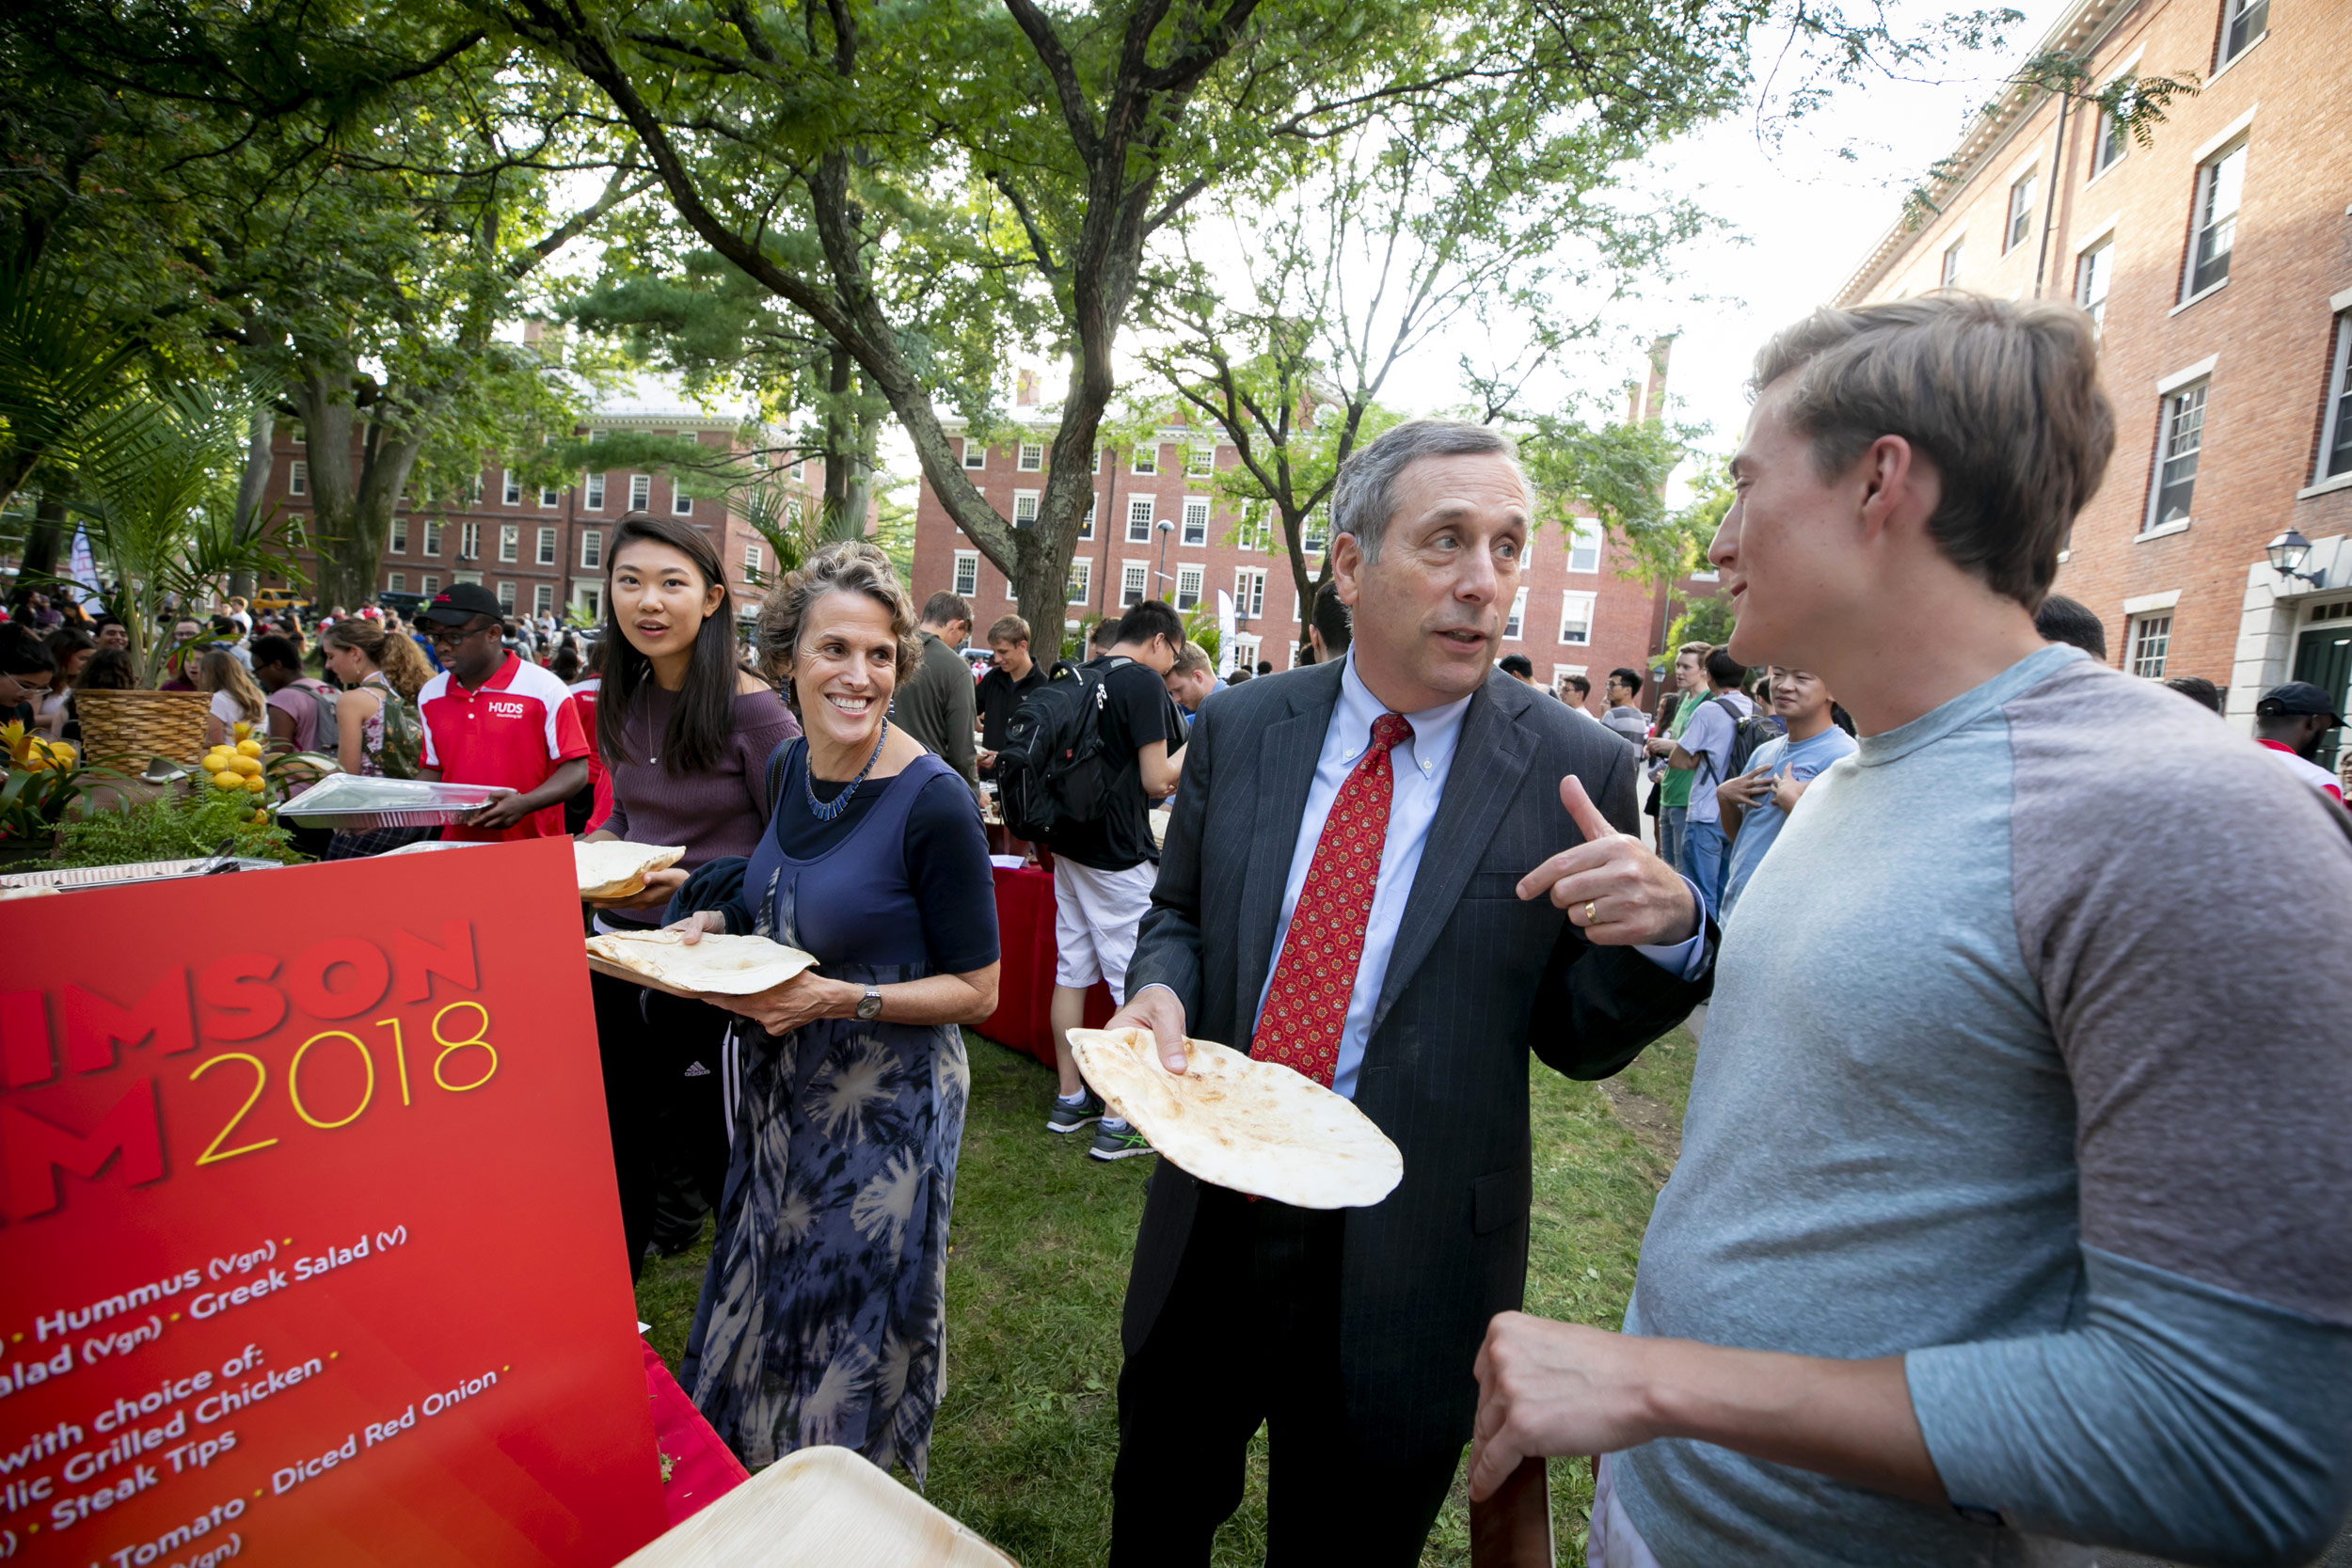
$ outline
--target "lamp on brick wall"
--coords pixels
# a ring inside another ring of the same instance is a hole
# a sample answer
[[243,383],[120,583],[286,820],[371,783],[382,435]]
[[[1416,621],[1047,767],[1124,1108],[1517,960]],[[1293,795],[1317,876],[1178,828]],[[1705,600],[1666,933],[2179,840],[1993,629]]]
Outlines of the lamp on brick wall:
[[2291,527],[2265,546],[2270,563],[2280,576],[2304,580],[2316,587],[2325,585],[2324,575],[2304,573],[2300,569],[2312,547],[2311,542],[2295,528]]

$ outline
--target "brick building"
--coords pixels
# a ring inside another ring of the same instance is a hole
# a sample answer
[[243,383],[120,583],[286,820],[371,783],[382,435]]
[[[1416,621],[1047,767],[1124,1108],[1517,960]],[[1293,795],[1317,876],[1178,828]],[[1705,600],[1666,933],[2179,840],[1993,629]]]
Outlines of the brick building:
[[[773,562],[770,546],[737,507],[710,498],[685,495],[666,469],[584,472],[576,484],[542,491],[494,463],[485,466],[468,499],[396,508],[378,570],[378,590],[429,595],[456,581],[484,583],[517,614],[548,611],[593,622],[602,616],[607,542],[619,519],[631,511],[685,518],[712,532],[742,619],[755,615]],[[625,393],[600,402],[578,428],[593,439],[612,431],[654,432],[721,451],[737,450],[744,413],[738,409],[705,409],[650,377]],[[308,451],[297,425],[279,424],[268,500],[297,517],[308,514]],[[814,515],[822,495],[822,463],[813,460],[789,470],[806,515]]]
[[[2247,723],[2262,690],[2287,678],[2312,679],[2342,695],[2352,679],[2352,115],[2344,93],[2340,45],[2352,32],[2349,0],[2074,0],[2036,52],[2061,49],[2090,62],[2094,85],[2126,74],[2202,77],[2196,96],[2175,98],[2145,148],[2094,108],[2026,88],[2013,89],[1969,127],[1937,198],[1942,212],[1919,230],[1890,231],[1840,293],[1840,304],[1895,299],[1950,285],[2006,298],[2070,298],[2090,313],[2101,334],[2104,381],[2118,412],[2118,440],[2104,486],[2077,522],[2056,587],[2100,612],[2116,663],[2146,677],[2201,675],[2228,688],[2232,721]],[[2292,529],[2312,543],[2303,579],[2274,571],[2265,546]]]
[[[1234,635],[1222,654],[1220,669],[1267,660],[1278,671],[1293,668],[1304,631],[1298,596],[1277,528],[1216,495],[1214,477],[1240,462],[1235,449],[1173,414],[1151,444],[1102,449],[1095,463],[1095,501],[1073,561],[1064,631],[1074,631],[1089,615],[1115,614],[1146,595],[1168,598],[1180,611],[1216,610],[1220,589],[1234,601]],[[1644,584],[1619,576],[1621,548],[1588,521],[1573,536],[1550,525],[1534,541],[1502,652],[1525,654],[1546,686],[1574,673],[1591,679],[1596,710],[1611,668],[1645,668],[1663,624],[1663,605]],[[974,605],[976,642],[995,618],[1019,611],[1009,580],[957,528],[926,481],[918,499],[912,586],[917,602],[944,588],[961,593]],[[1002,516],[1035,516],[1057,416],[1049,407],[1017,402],[1009,418],[1013,431],[994,445],[966,444],[957,421],[946,421],[973,482]],[[1321,571],[1323,537],[1310,534],[1310,574]]]

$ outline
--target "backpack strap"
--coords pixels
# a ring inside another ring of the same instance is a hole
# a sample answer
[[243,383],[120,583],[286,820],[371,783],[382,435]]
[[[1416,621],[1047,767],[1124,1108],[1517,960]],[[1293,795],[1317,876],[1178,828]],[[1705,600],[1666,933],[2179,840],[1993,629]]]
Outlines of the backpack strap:
[[[1745,716],[1730,704],[1727,697],[1719,695],[1709,699],[1707,705],[1720,706],[1731,722],[1733,728],[1730,741],[1736,741],[1738,727]],[[1710,775],[1716,770],[1711,754],[1701,752],[1700,757],[1701,767]]]
[[771,820],[778,811],[783,777],[789,764],[795,747],[805,747],[805,736],[796,736],[783,742],[772,752],[767,767],[766,778],[769,807]]

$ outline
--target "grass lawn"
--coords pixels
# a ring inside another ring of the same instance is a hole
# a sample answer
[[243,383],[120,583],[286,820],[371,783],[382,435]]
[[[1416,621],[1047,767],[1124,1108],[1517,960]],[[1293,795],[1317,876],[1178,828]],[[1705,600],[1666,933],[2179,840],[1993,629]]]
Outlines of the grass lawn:
[[[947,1389],[934,1433],[929,1497],[1030,1568],[1078,1568],[1103,1561],[1108,1547],[1119,1312],[1151,1159],[1105,1164],[1086,1158],[1084,1138],[1052,1138],[1043,1128],[1054,1078],[1031,1059],[967,1035],[974,1084],[959,1166],[948,1285]],[[1641,1236],[1669,1162],[1653,1138],[1645,1144],[1596,1086],[1569,1082],[1538,1066],[1534,1072],[1534,1200],[1528,1308],[1548,1316],[1615,1327],[1631,1288]],[[638,1292],[650,1340],[675,1366],[689,1329],[706,1252],[702,1248],[649,1267]],[[1614,1082],[1678,1126],[1694,1052],[1689,1035],[1677,1029]],[[1591,1478],[1582,1465],[1553,1465],[1554,1510],[1563,1563],[1581,1565]],[[1218,1563],[1256,1563],[1263,1559],[1263,1433],[1244,1505],[1219,1534]],[[1467,1506],[1458,1483],[1423,1556],[1424,1564],[1468,1564]]]

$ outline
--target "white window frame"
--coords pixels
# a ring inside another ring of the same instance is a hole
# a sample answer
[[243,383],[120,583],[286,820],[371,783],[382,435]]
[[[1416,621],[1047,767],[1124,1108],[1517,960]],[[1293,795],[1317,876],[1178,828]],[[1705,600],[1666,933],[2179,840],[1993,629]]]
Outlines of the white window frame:
[[[2185,250],[2179,302],[2185,306],[2227,284],[2234,249],[2234,236],[2242,208],[2247,162],[2250,155],[2250,141],[2241,138],[2197,164],[2188,238]],[[2220,264],[2219,276],[2197,285],[2201,265],[2211,265],[2216,259]],[[2211,236],[2221,235],[2220,245],[2214,257],[2200,261]],[[2224,171],[2234,159],[2237,165],[2232,180],[2235,188],[2224,194]],[[2217,209],[2224,198],[2230,203],[2226,212]]]
[[744,548],[743,572],[747,578],[755,578],[764,569],[764,551],[761,542],[756,540],[746,540]]
[[1243,668],[1253,672],[1261,657],[1262,639],[1252,635],[1237,633],[1228,641],[1232,649],[1232,660],[1227,666],[1227,674]]
[[2114,245],[2114,236],[2111,232],[2077,253],[2075,264],[2074,302],[2090,319],[2095,335],[2103,331],[2105,308],[2112,286]]
[[425,523],[422,540],[422,555],[437,559],[442,554],[443,524],[439,519],[430,519]]
[[2029,169],[2010,183],[2010,206],[2003,232],[2002,251],[2004,255],[2013,251],[2031,236],[2032,208],[2038,170]]
[[590,571],[602,570],[602,549],[604,531],[600,529],[583,530],[580,535],[580,569]]
[[1122,558],[1120,606],[1122,610],[1152,596],[1150,591],[1150,564],[1148,561]]
[[2169,647],[2175,610],[2169,607],[2129,616],[2125,626],[2123,667],[2125,673],[2146,679],[2162,681],[2169,659]]
[[516,584],[512,579],[502,579],[497,583],[496,595],[503,613],[510,616],[515,613],[517,597]]
[[1074,557],[1070,565],[1070,576],[1066,584],[1066,603],[1074,606],[1086,606],[1091,601],[1091,560]]
[[436,594],[440,591],[441,581],[437,575],[425,575],[421,578],[420,589],[421,594],[428,598]]
[[1131,474],[1140,476],[1155,476],[1158,471],[1158,443],[1139,443],[1131,451]]
[[552,527],[542,527],[537,531],[535,556],[536,563],[543,566],[551,566],[557,563],[558,556],[558,531]]
[[549,615],[553,610],[555,585],[551,582],[541,581],[534,584],[532,614],[537,615]]
[[[2324,389],[2319,446],[2312,469],[2314,486],[2336,481],[2352,483],[2352,310],[2340,296],[2338,312],[2333,319],[2334,340],[2329,376]],[[2331,468],[2330,462],[2340,451],[2344,460],[2342,467]]]
[[604,507],[607,474],[601,472],[586,474],[583,488],[583,510],[601,512]]
[[1504,641],[1522,640],[1526,605],[1531,589],[1526,585],[1520,585],[1517,589],[1502,634]]
[[1043,443],[1025,442],[1019,444],[1016,467],[1019,472],[1041,472],[1045,448]]
[[977,549],[958,549],[953,552],[951,592],[967,598],[977,596],[980,557]]
[[387,547],[388,553],[404,555],[407,553],[409,539],[409,519],[405,516],[395,516],[390,522]]
[[560,502],[560,487],[551,485],[542,485],[539,490],[538,506],[543,510],[555,508]]
[[[1579,575],[1597,575],[1600,571],[1604,554],[1605,537],[1603,529],[1597,518],[1578,517],[1571,519],[1565,555],[1567,572]],[[1580,550],[1589,552],[1589,564],[1579,565],[1578,559]]]
[[388,574],[387,582],[387,592],[405,593],[406,589],[406,573],[400,571],[392,571]]
[[1939,288],[1956,288],[1962,279],[1962,269],[1964,259],[1965,235],[1953,239],[1943,250],[1939,269]]
[[[2242,57],[2267,36],[2267,13],[2270,0],[2224,0],[2221,28],[2217,42],[2216,75]],[[2258,17],[2258,24],[2250,24],[2244,28],[2245,37],[2235,49],[2231,48],[2232,36],[2240,30],[2239,24],[2249,17]]]
[[468,519],[461,521],[458,555],[461,560],[480,560],[482,553],[479,520]]
[[643,473],[632,473],[630,477],[629,493],[629,510],[633,512],[650,512],[651,475]]
[[511,506],[519,505],[521,501],[521,477],[512,470],[502,470],[502,503]]
[[290,461],[288,472],[288,495],[293,496],[306,496],[308,492],[308,466],[305,460]]
[[[2209,399],[2211,378],[2209,373],[2161,392],[2153,464],[2142,528],[2143,535],[2160,529],[2185,528],[2194,520],[2195,487],[2204,448],[2203,430],[2211,412]],[[2188,477],[2188,506],[2179,516],[2168,519],[2159,515],[2166,485],[2165,467],[2184,455],[2191,456],[2195,464]],[[2196,418],[2193,431],[2195,445],[2184,451],[2176,448],[2179,422],[2192,402]]]
[[602,618],[603,582],[601,578],[575,579],[573,583],[571,608],[584,619],[591,622],[600,622]]
[[1187,496],[1184,500],[1179,543],[1182,547],[1202,547],[1206,546],[1211,512],[1211,502],[1207,498]]
[[1309,510],[1300,524],[1300,543],[1302,553],[1310,557],[1319,557],[1328,549],[1328,518],[1327,504],[1319,504]]
[[1194,446],[1187,449],[1185,474],[1193,477],[1213,476],[1216,471],[1216,445]]
[[1255,620],[1263,618],[1267,569],[1261,567],[1242,567],[1235,570],[1234,598],[1236,618]]
[[1205,589],[1205,566],[1201,564],[1180,564],[1176,578],[1175,606],[1180,611],[1194,609],[1202,601]]
[[[1590,591],[1565,591],[1563,595],[1559,640],[1563,645],[1592,646],[1595,614],[1597,610],[1597,593]],[[1568,636],[1572,610],[1580,604],[1582,608],[1583,636],[1577,638]]]
[[519,543],[520,530],[518,525],[501,524],[500,529],[498,560],[502,563],[516,563],[519,562]]
[[1088,509],[1082,519],[1076,537],[1079,541],[1092,541],[1095,537],[1095,525],[1097,503],[1094,498],[1090,496]]
[[1126,515],[1125,542],[1131,544],[1146,544],[1150,542],[1154,522],[1155,497],[1146,496],[1130,496]]
[[985,471],[988,450],[985,444],[977,442],[974,438],[968,436],[961,438],[960,446],[962,467],[968,471]]
[[453,582],[462,584],[469,583],[478,586],[484,581],[482,572],[470,570],[459,570],[452,573]]
[[1034,526],[1040,512],[1041,492],[1033,490],[1023,490],[1014,492],[1011,522],[1016,529],[1026,529]]
[[686,493],[674,474],[673,481],[673,516],[691,516],[694,507],[694,498]]

